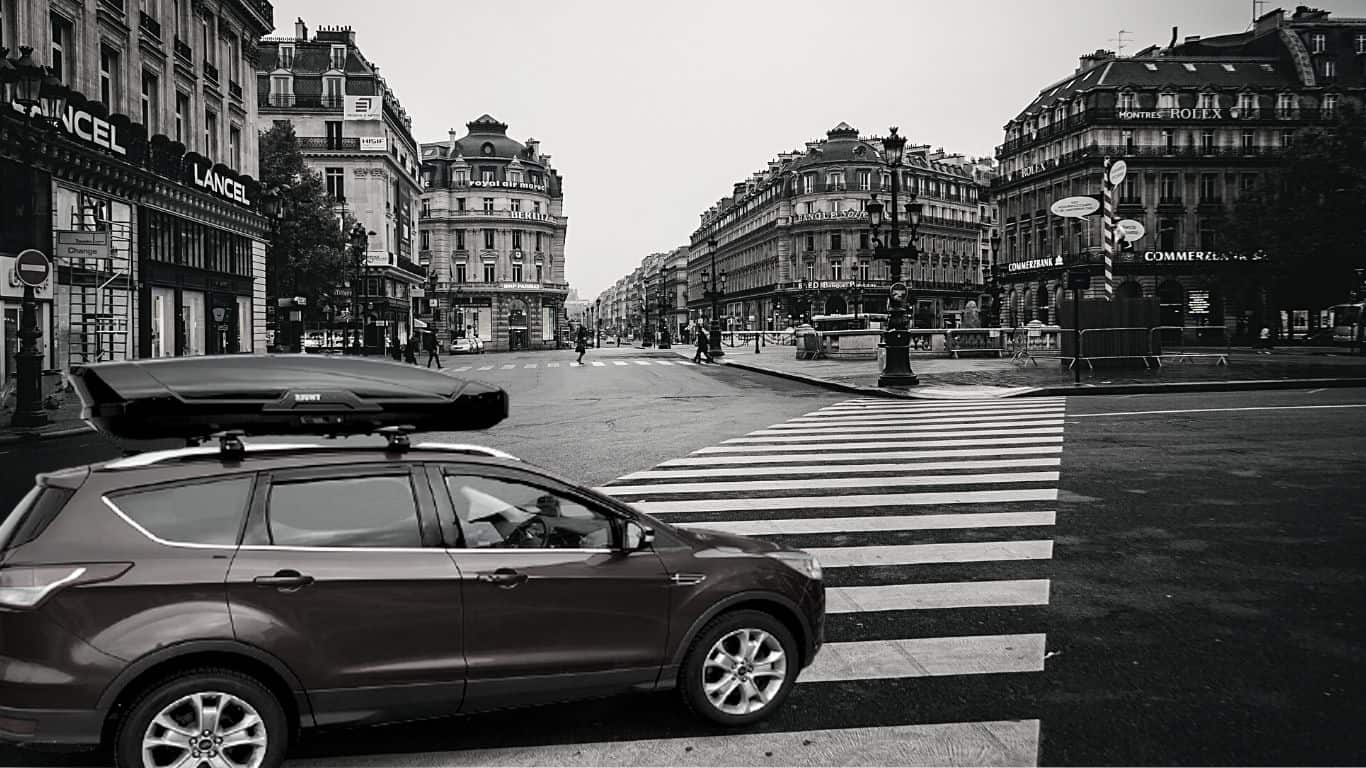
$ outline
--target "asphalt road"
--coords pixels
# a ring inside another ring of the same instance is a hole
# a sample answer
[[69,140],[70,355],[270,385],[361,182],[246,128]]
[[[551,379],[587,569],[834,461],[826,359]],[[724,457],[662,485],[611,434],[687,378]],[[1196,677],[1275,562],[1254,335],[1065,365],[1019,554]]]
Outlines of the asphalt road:
[[[1046,633],[1044,671],[809,683],[798,687],[784,710],[756,731],[779,749],[783,732],[932,723],[1036,721],[1039,764],[1362,764],[1366,759],[1358,724],[1366,719],[1366,700],[1355,681],[1366,677],[1366,626],[1359,603],[1366,581],[1366,485],[1359,466],[1366,424],[1366,389],[1069,398],[1054,526],[996,530],[993,542],[1051,538],[1052,558],[920,565],[892,570],[923,582],[986,579],[1049,579],[1047,604],[831,616],[829,642],[911,637]],[[657,365],[676,358],[624,349],[589,352],[602,366],[548,368],[547,361],[572,361],[573,354],[484,355],[470,375],[507,387],[513,398],[513,417],[477,439],[595,485],[848,398],[741,371]],[[314,734],[294,754],[317,765],[388,764],[379,755],[408,752],[419,765],[455,764],[432,753],[466,748],[694,737],[701,750],[717,734],[691,720],[668,694],[636,696],[428,723]],[[92,435],[1,449],[0,503],[10,502],[38,469],[95,458],[110,449]],[[855,534],[859,544],[952,543],[981,540],[983,530]],[[98,765],[98,757],[67,758],[3,751],[0,764]],[[845,568],[831,586],[882,579],[871,569]],[[822,535],[780,535],[799,546],[820,547]]]

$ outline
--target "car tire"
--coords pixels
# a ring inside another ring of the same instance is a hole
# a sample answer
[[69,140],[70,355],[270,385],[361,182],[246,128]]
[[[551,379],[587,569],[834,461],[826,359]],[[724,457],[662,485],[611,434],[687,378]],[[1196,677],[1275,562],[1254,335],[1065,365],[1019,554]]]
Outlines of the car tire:
[[[695,714],[720,725],[736,727],[748,725],[766,718],[779,709],[791,691],[801,667],[798,646],[789,629],[771,614],[755,610],[739,610],[720,615],[707,624],[693,640],[680,671],[678,686],[686,703]],[[747,655],[739,641],[744,638],[760,643],[758,652]],[[745,663],[740,672],[730,671],[714,662],[725,662],[726,656],[732,664]],[[782,677],[776,680],[773,674],[780,666]],[[772,655],[774,651],[781,651],[781,663]],[[718,685],[729,686],[729,690],[714,687]]]
[[[174,675],[152,686],[139,696],[118,723],[113,743],[116,768],[153,768],[177,764],[178,756],[188,751],[197,756],[217,754],[225,742],[238,741],[244,742],[231,747],[229,755],[241,763],[245,752],[258,749],[265,753],[258,768],[278,768],[283,763],[289,740],[289,723],[282,704],[270,690],[253,678],[231,670],[212,668],[201,668]],[[206,735],[191,718],[203,716],[205,704],[215,707],[218,723],[213,732]],[[169,745],[152,748],[153,762],[144,762],[144,742],[159,739]],[[185,728],[184,732],[173,731],[153,721],[173,722]],[[259,723],[243,726],[251,718]]]

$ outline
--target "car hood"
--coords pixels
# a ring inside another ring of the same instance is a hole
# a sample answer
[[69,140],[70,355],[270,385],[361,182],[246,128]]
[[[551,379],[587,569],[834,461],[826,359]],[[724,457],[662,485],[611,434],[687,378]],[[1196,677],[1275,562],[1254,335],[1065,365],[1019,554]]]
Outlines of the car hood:
[[705,550],[715,550],[718,554],[733,555],[738,553],[758,555],[783,549],[780,545],[764,540],[702,528],[685,528],[671,527],[675,532],[694,546],[698,556],[702,556]]

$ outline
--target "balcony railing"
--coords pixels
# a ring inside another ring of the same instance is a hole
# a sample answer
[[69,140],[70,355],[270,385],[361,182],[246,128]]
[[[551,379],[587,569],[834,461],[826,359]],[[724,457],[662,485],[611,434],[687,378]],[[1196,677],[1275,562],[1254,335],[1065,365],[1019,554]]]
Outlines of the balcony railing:
[[140,12],[139,24],[140,28],[158,40],[161,40],[161,25],[157,20],[145,11]]
[[99,4],[101,8],[112,11],[121,16],[126,13],[124,0],[99,0]]
[[184,41],[177,36],[174,41],[174,49],[177,56],[186,62],[192,64],[193,62],[193,52],[190,46]]
[[234,98],[240,101],[243,97],[243,93],[241,84],[233,80],[229,80],[228,87],[229,95]]
[[1116,159],[1131,158],[1169,158],[1176,159],[1207,158],[1236,159],[1261,159],[1277,157],[1285,153],[1286,148],[1275,146],[1245,147],[1229,147],[1173,146],[1091,145],[1036,164],[1025,170],[1002,174],[993,181],[992,186],[996,188],[1077,162],[1093,161],[1106,156]]
[[297,108],[340,110],[344,105],[344,96],[326,96],[315,94],[295,94],[263,93],[258,95],[258,107]]
[[[1210,129],[1249,125],[1304,122],[1314,122],[1333,119],[1336,110],[1301,107],[1290,109],[1245,109],[1220,107],[1223,118],[1201,119],[1183,119],[1179,116],[1154,118],[1138,117],[1121,119],[1120,114],[1148,113],[1169,114],[1171,110],[1150,108],[1132,109],[1097,108],[1084,111],[1038,129],[1029,135],[1007,141],[997,147],[997,156],[1009,155],[1026,148],[1041,144],[1081,127],[1102,123],[1137,124],[1149,129],[1156,124],[1169,124],[1187,127],[1195,123]],[[1201,108],[1191,108],[1191,112],[1200,112]]]
[[358,151],[360,147],[360,137],[297,137],[300,150],[311,150]]
[[217,67],[208,61],[204,61],[202,65],[204,77],[206,81],[216,84],[219,82],[219,71]]

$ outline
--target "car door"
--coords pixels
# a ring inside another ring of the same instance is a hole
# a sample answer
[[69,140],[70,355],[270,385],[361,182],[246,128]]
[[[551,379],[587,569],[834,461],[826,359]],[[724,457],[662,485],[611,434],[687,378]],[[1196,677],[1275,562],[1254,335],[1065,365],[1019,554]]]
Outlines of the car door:
[[626,552],[619,546],[625,523],[615,512],[594,502],[590,497],[533,474],[510,469],[469,464],[449,466],[431,473],[440,516],[451,543],[448,551],[462,573],[465,622],[464,644],[468,668],[466,709],[536,703],[654,684],[664,659],[668,630],[669,575],[654,550]]
[[258,487],[242,545],[228,572],[229,606],[237,638],[268,651],[290,667],[306,689],[318,724],[362,723],[454,713],[462,702],[465,670],[462,640],[462,607],[459,571],[445,551],[431,510],[432,498],[420,467],[401,464],[349,465],[267,473]]

